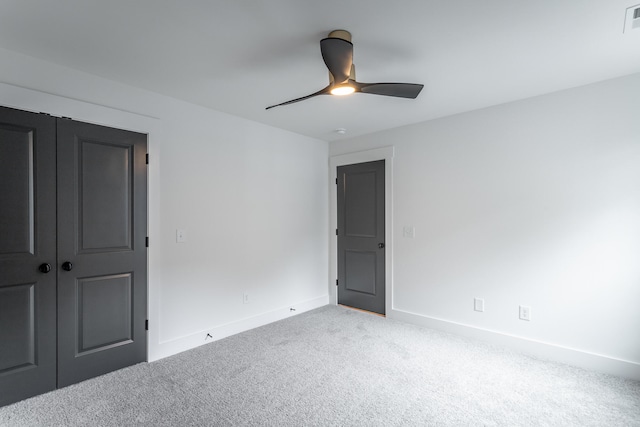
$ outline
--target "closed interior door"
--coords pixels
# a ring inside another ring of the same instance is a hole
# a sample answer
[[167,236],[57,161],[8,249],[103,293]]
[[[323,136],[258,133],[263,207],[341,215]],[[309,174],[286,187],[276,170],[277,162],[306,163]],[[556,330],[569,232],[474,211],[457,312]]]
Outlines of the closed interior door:
[[61,387],[145,360],[147,347],[145,326],[147,301],[146,282],[146,135],[69,120],[60,119],[58,123],[58,262],[59,266],[58,293],[58,386]]
[[0,107],[0,405],[7,404],[146,360],[147,267],[146,252],[147,206],[146,135],[6,108]]
[[5,405],[56,388],[56,171],[55,119],[47,115],[31,113],[0,107],[0,405]]
[[385,315],[385,215],[384,211],[385,201],[384,187],[385,161],[378,161],[337,167],[338,183],[337,200],[338,218],[338,302],[337,303]]

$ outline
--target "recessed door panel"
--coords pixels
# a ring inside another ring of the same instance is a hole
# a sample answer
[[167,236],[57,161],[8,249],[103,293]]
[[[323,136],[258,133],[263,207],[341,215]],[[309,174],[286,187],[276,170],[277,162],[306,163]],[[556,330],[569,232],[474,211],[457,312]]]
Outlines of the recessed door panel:
[[384,246],[385,230],[384,201],[385,165],[384,160],[338,167],[337,215],[338,219],[338,303],[378,313],[385,314],[385,251]]
[[78,301],[77,325],[78,335],[78,355],[132,342],[133,334],[132,312],[133,310],[132,273],[80,279],[77,283]]
[[78,145],[80,165],[78,165],[79,177],[78,205],[80,209],[79,214],[79,252],[119,250],[130,250],[132,246],[132,194],[133,174],[132,147],[88,140],[79,140]]
[[56,163],[55,119],[49,116],[0,107],[0,406],[55,389],[56,383]]
[[345,250],[345,286],[347,290],[354,291],[374,295],[376,294],[376,262],[377,256],[376,252],[366,251]]
[[34,237],[34,198],[35,194],[34,183],[34,152],[33,139],[34,129],[6,124],[0,124],[0,206],[4,207],[0,211],[0,254],[17,254],[24,253],[33,254],[35,246]]
[[0,353],[0,374],[7,374],[16,370],[29,368],[35,365],[35,353],[36,349],[35,334],[35,322],[36,318],[34,294],[35,284],[22,284],[24,285],[7,286],[0,288],[0,325],[11,325],[11,327],[0,328],[0,342],[2,346]]
[[376,171],[364,171],[358,172],[350,173],[343,177],[345,181],[344,185],[349,188],[349,197],[344,199],[344,230],[345,236],[354,237],[366,237],[375,238],[377,235],[377,217]]

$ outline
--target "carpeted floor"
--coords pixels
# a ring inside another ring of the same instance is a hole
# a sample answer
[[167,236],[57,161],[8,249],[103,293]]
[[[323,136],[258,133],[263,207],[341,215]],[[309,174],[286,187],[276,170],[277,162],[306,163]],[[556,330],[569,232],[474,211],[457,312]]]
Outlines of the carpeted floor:
[[141,364],[12,405],[0,409],[0,426],[216,426],[221,425],[316,426],[640,426],[640,383],[559,364],[547,362],[475,341],[335,306],[322,308],[234,336],[149,364]]

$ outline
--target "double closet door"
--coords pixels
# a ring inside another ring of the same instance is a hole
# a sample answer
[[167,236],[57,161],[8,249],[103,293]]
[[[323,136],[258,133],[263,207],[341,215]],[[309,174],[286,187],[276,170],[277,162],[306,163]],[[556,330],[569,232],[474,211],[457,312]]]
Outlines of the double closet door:
[[146,360],[147,266],[146,234],[147,228],[147,200],[146,135],[13,109],[0,107],[0,406],[93,377]]

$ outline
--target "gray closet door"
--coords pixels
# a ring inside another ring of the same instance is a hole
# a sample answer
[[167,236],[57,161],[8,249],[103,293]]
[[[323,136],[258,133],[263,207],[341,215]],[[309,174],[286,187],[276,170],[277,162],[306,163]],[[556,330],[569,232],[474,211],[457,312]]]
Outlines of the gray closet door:
[[338,283],[338,303],[378,313],[385,314],[385,252],[384,248],[385,228],[385,161],[378,161],[338,167]]
[[55,119],[49,116],[0,107],[0,406],[54,389],[56,385],[56,221]]
[[147,259],[146,252],[147,208],[146,135],[59,118],[57,131],[58,149],[57,174],[58,178],[58,387],[64,386],[146,360],[147,340],[145,326],[147,307]]

